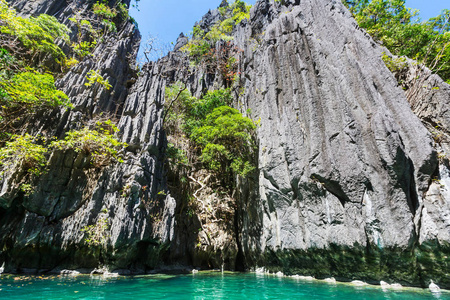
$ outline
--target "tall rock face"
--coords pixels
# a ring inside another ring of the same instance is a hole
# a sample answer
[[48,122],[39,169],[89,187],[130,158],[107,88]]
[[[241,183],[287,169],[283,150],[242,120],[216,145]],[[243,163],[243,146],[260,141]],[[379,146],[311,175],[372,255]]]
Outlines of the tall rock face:
[[[422,210],[421,229],[419,237],[419,243],[440,256],[445,254],[440,253],[441,249],[448,248],[450,237],[450,131],[450,114],[447,109],[450,104],[450,85],[446,83],[438,76],[432,73],[428,68],[419,65],[408,59],[408,67],[397,75],[401,78],[403,87],[406,91],[406,95],[413,111],[421,120],[425,126],[431,133],[434,140],[440,163],[439,168],[435,173],[429,188],[425,194],[423,199]],[[448,272],[448,260],[440,266],[432,265],[424,268],[424,273],[432,272],[440,267]],[[440,247],[435,247],[437,243]]]
[[[340,1],[284,1],[284,6],[261,0],[254,6],[250,21],[241,25],[235,35],[236,44],[243,50],[241,61],[241,82],[245,89],[240,101],[246,109],[251,108],[254,119],[262,119],[258,130],[259,148],[259,174],[252,184],[242,186],[240,236],[247,264],[251,266],[264,266],[274,271],[351,279],[358,278],[374,282],[386,278],[411,285],[427,284],[430,279],[438,280],[441,285],[449,286],[448,190],[445,180],[440,181],[440,188],[434,184],[440,169],[433,139],[411,108],[401,88],[381,59],[382,50],[356,23]],[[442,190],[440,199],[428,200],[437,190]]]
[[[104,168],[93,168],[84,154],[70,151],[56,151],[49,157],[49,171],[39,179],[32,195],[24,195],[19,189],[15,179],[17,174],[2,179],[2,189],[0,199],[0,259],[6,262],[6,271],[40,270],[46,271],[64,268],[94,268],[107,265],[114,269],[126,269],[137,272],[144,272],[147,266],[155,266],[159,261],[159,250],[168,238],[173,224],[173,209],[170,199],[158,194],[164,187],[162,150],[165,144],[161,124],[163,83],[150,73],[139,78],[133,89],[129,89],[136,78],[136,72],[132,66],[135,62],[141,34],[129,20],[117,24],[117,32],[107,34],[97,46],[91,56],[87,56],[56,83],[70,98],[75,107],[71,110],[56,111],[43,118],[38,127],[30,128],[31,132],[62,137],[69,129],[78,128],[101,119],[115,119],[123,131],[122,137],[129,145],[124,154],[125,163],[117,163]],[[93,1],[18,1],[9,1],[22,15],[51,14],[71,29],[73,36],[77,34],[77,27],[68,20],[76,14],[86,18],[94,18],[91,11]],[[98,85],[89,88],[84,85],[89,70],[97,70],[113,87],[107,90]]]
[[[209,89],[224,87],[220,72],[200,66],[191,67],[185,53],[174,51],[157,62],[146,65],[136,80],[130,65],[134,62],[139,35],[132,24],[125,22],[116,35],[108,37],[94,52],[95,61],[87,58],[58,81],[58,85],[71,97],[76,109],[54,114],[36,130],[60,136],[83,121],[107,114],[117,119],[123,141],[128,143],[123,164],[115,164],[103,169],[88,168],[86,157],[74,152],[54,152],[50,158],[50,171],[41,178],[33,195],[27,196],[17,192],[13,180],[1,182],[0,209],[0,259],[6,261],[7,270],[20,271],[26,269],[93,268],[103,264],[110,268],[144,272],[163,264],[234,269],[264,267],[271,271],[320,277],[333,276],[341,280],[394,281],[409,285],[426,286],[432,278],[441,287],[450,288],[450,206],[450,180],[448,143],[438,140],[432,128],[438,125],[444,134],[448,134],[447,113],[441,99],[448,100],[448,85],[438,79],[439,89],[429,88],[429,94],[409,92],[407,97],[381,59],[383,50],[360,28],[339,0],[292,0],[278,1],[260,0],[252,9],[250,19],[240,22],[233,31],[235,45],[239,50],[239,79],[234,85],[235,105],[244,112],[250,109],[252,118],[261,122],[257,130],[258,148],[258,172],[246,179],[238,178],[238,191],[226,209],[230,213],[229,222],[205,223],[207,210],[187,216],[183,211],[184,201],[176,192],[180,188],[170,180],[164,163],[167,138],[163,128],[165,87],[179,80],[185,82],[193,95],[199,97]],[[33,1],[11,0],[12,4],[24,14],[51,13],[64,22],[78,10],[88,13],[90,1]],[[83,84],[90,69],[99,69],[113,85],[112,91],[86,89]],[[221,18],[216,9],[208,13],[198,24],[205,31]],[[100,247],[86,244],[87,234],[92,228],[102,240]],[[210,206],[217,205],[205,195],[199,201]],[[181,34],[176,50],[188,42]]]

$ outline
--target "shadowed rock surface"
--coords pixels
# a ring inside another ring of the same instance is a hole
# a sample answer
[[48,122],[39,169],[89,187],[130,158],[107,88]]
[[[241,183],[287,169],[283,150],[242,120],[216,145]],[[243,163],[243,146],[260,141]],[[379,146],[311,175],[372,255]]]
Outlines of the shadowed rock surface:
[[[77,109],[55,116],[58,121],[45,127],[61,135],[83,118],[89,119],[103,111],[117,117],[123,140],[128,143],[125,162],[99,170],[85,167],[86,158],[71,152],[52,154],[49,173],[40,180],[36,193],[29,197],[9,191],[2,199],[0,211],[0,257],[7,262],[6,270],[70,268],[93,268],[99,265],[142,272],[164,265],[188,265],[207,268],[224,266],[229,269],[265,267],[272,271],[346,280],[387,281],[426,287],[432,280],[442,287],[450,288],[450,177],[447,139],[437,140],[432,128],[437,125],[445,138],[450,120],[446,109],[450,100],[449,86],[435,75],[424,74],[429,88],[414,93],[411,82],[406,94],[381,59],[383,50],[360,28],[339,0],[290,0],[282,3],[261,0],[252,8],[250,20],[243,20],[233,31],[234,45],[242,51],[239,55],[239,82],[234,86],[235,106],[243,112],[251,108],[251,118],[261,121],[258,130],[258,170],[255,175],[239,182],[239,191],[235,196],[234,222],[215,225],[208,230],[222,233],[211,237],[208,246],[197,246],[198,241],[208,240],[198,230],[211,225],[204,223],[204,210],[188,218],[181,209],[184,201],[168,188],[164,158],[166,139],[162,124],[165,86],[180,80],[185,82],[193,95],[200,96],[208,89],[223,87],[224,81],[219,71],[212,72],[203,66],[191,68],[185,54],[174,51],[157,62],[145,66],[136,82],[129,88],[133,75],[127,56],[134,60],[139,35],[128,22],[94,51],[97,62],[83,61],[57,83],[70,96]],[[61,11],[72,11],[84,5],[84,0],[63,5],[58,1],[11,1],[24,14],[50,12],[65,20]],[[85,245],[83,227],[105,219],[109,222],[106,247],[93,248]],[[92,68],[100,68],[113,83],[114,91],[88,90],[82,85],[86,74]],[[198,24],[204,31],[220,19],[219,11],[213,9]],[[182,34],[177,44],[177,50],[187,42]],[[4,189],[11,190],[11,182],[3,182]],[[408,82],[417,75],[410,73]]]
[[[46,271],[58,268],[94,268],[100,265],[111,265],[113,269],[127,269],[143,272],[146,265],[155,266],[159,261],[158,253],[162,242],[167,239],[173,226],[173,207],[168,199],[154,196],[164,188],[161,151],[164,146],[161,128],[161,93],[147,92],[148,84],[156,86],[153,90],[160,88],[157,80],[149,81],[146,75],[134,86],[144,92],[140,93],[128,89],[136,78],[136,72],[133,68],[141,35],[131,22],[121,22],[116,31],[103,37],[103,42],[97,45],[92,57],[88,56],[56,83],[70,98],[75,108],[69,111],[56,112],[44,118],[40,126],[30,130],[62,137],[66,131],[83,126],[92,119],[105,118],[118,119],[124,133],[122,138],[129,143],[130,147],[126,154],[125,163],[113,165],[105,169],[97,169],[89,165],[89,159],[81,154],[57,151],[50,156],[49,172],[40,179],[33,195],[27,197],[18,191],[14,181],[3,180],[0,232],[2,248],[1,257],[6,263],[6,270],[18,272],[29,269]],[[67,20],[76,13],[92,18],[91,8],[93,3],[89,1],[10,1],[23,15],[52,14],[76,33],[76,27]],[[107,220],[108,228],[100,233],[107,241],[105,246],[90,247],[84,242],[86,226],[91,225],[101,229],[101,220]],[[109,91],[99,85],[89,88],[84,85],[89,70],[97,70],[113,86]],[[162,215],[158,223],[151,220],[154,214]],[[163,199],[166,205],[157,207]],[[129,93],[129,100],[125,101]]]

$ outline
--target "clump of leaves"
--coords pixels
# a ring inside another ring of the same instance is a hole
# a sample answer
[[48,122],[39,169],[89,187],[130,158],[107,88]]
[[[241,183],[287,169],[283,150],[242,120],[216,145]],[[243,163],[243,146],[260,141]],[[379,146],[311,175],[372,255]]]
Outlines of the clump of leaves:
[[117,32],[117,28],[115,23],[109,20],[105,19],[101,21],[101,23],[104,27],[105,28],[105,32]]
[[184,125],[184,120],[186,119],[186,115],[196,98],[192,97],[186,86],[180,82],[178,82],[170,86],[165,88],[165,114],[163,119],[165,127],[169,134],[176,134]]
[[181,51],[186,52],[188,53],[191,60],[194,64],[199,64],[202,60],[205,55],[210,51],[211,47],[210,43],[208,41],[201,39],[195,39],[190,41],[190,42],[180,49]]
[[28,196],[33,190],[33,180],[46,172],[47,160],[47,154],[54,149],[63,150],[72,150],[85,153],[85,155],[90,156],[90,162],[94,167],[99,168],[107,165],[113,161],[124,162],[121,158],[121,150],[125,148],[127,144],[118,141],[113,135],[117,133],[118,129],[110,120],[103,122],[97,122],[96,129],[92,130],[86,127],[81,130],[74,130],[67,133],[64,140],[48,142],[44,137],[36,137],[29,134],[19,135],[12,135],[2,148],[0,148],[0,168],[3,172],[9,169],[18,169],[23,171],[21,190],[25,192]]
[[92,130],[87,127],[80,130],[74,130],[67,132],[64,140],[51,142],[51,147],[62,150],[72,149],[76,152],[82,152],[87,155],[91,155],[91,164],[95,167],[99,168],[108,165],[113,161],[123,162],[121,155],[121,150],[128,146],[127,144],[120,141],[113,135],[120,130],[110,121],[96,123],[96,128]]
[[66,68],[75,64],[76,60],[68,59],[60,47],[61,41],[69,42],[69,29],[65,25],[58,22],[56,18],[43,14],[36,17],[25,18],[18,16],[15,10],[9,7],[5,0],[0,0],[0,42],[3,46],[0,50],[0,137],[3,142],[8,140],[7,135],[19,132],[21,127],[27,126],[27,121],[39,111],[55,108],[60,106],[68,108],[72,106],[66,94],[56,88],[54,75],[42,72],[45,67],[41,66],[41,59],[45,58],[45,62],[52,56],[54,61]]
[[92,52],[96,45],[101,33],[99,30],[96,30],[90,21],[82,18],[79,14],[74,15],[76,16],[68,19],[72,22],[77,26],[77,41],[72,44],[72,49],[75,55],[82,59],[87,56],[92,56]]
[[[56,59],[60,59],[65,57],[65,55],[61,48],[54,41],[59,39],[68,42],[69,38],[68,34],[70,31],[65,25],[60,23],[57,19],[52,16],[42,14],[37,17],[24,18],[17,15],[15,10],[9,7],[5,0],[0,0],[0,32],[6,37],[10,36],[12,40],[18,39],[22,45],[31,50],[31,54],[32,58],[41,53],[46,53],[50,54]],[[21,54],[19,51],[17,54]]]
[[81,229],[81,232],[85,233],[84,241],[89,247],[103,246],[106,244],[109,237],[108,233],[109,227],[109,221],[107,215],[106,215],[108,211],[105,208],[102,212],[103,214],[99,216],[95,224],[86,226]]
[[210,31],[205,35],[205,40],[207,40],[210,44],[214,45],[216,42],[221,40],[225,41],[229,41],[233,40],[233,37],[229,35],[232,31],[234,24],[233,20],[231,18],[213,26],[212,27]]
[[222,106],[231,105],[232,100],[231,89],[220,89],[218,90],[208,91],[207,94],[200,99],[194,98],[190,105],[190,106],[186,113],[185,121],[183,125],[183,130],[189,135],[191,135],[194,129],[202,126],[210,113],[212,113],[215,108]]
[[177,83],[166,88],[165,96],[166,98],[166,103],[165,107],[168,118],[165,124],[169,129],[174,130],[176,126],[189,136],[194,128],[201,126],[207,115],[213,111],[217,107],[225,105],[231,105],[232,100],[231,89],[222,89],[209,91],[200,99],[193,97],[187,89],[183,88],[183,84],[177,81]]
[[176,147],[174,144],[170,143],[169,142],[166,151],[167,158],[169,163],[172,167],[183,166],[188,166],[189,164],[189,160],[187,156],[185,151]]
[[65,69],[69,69],[78,64],[79,62],[78,60],[72,57],[73,58],[66,59],[64,62],[64,67]]
[[129,14],[128,9],[125,3],[118,3],[116,9],[117,7],[117,13],[123,21],[128,20],[130,18]]
[[16,56],[11,55],[9,51],[3,48],[0,48],[0,79],[1,81],[6,80],[10,78],[16,73],[23,68],[23,63],[15,57]]
[[87,75],[86,77],[87,81],[85,84],[86,87],[90,87],[95,84],[97,83],[104,87],[104,88],[108,90],[112,87],[107,79],[105,80],[103,76],[101,75],[100,74],[98,70],[90,70]]
[[425,64],[426,66],[446,80],[450,80],[450,10],[444,10],[442,14],[425,22],[422,22],[417,18],[419,11],[407,8],[404,0],[343,0],[343,2],[350,10],[354,16],[360,27],[364,28],[374,39],[380,42],[386,47],[396,56],[406,56]]
[[78,14],[77,14],[73,17],[69,18],[69,21],[73,22],[77,27],[77,33],[78,31],[77,38],[80,42],[83,37],[83,32],[87,32],[88,33],[90,37],[97,37],[98,33],[94,28],[92,24],[89,20],[84,19]]
[[45,156],[48,151],[46,147],[38,143],[39,139],[28,134],[23,135],[16,135],[12,136],[11,140],[7,142],[3,148],[0,148],[0,165],[3,170],[18,168],[22,169],[29,175],[39,176],[43,174],[45,170],[45,166],[48,164]]
[[250,17],[250,10],[252,6],[247,4],[243,1],[239,0],[235,0],[231,5],[225,6],[219,8],[219,11],[222,16],[226,18],[225,20],[229,19],[233,21],[232,25],[239,24],[242,20],[251,18]]
[[116,17],[117,15],[117,11],[113,8],[109,7],[106,3],[97,1],[93,6],[92,9],[94,13],[95,14],[103,18],[110,19],[112,19]]
[[204,40],[193,40],[180,50],[189,52],[190,62],[195,65],[202,64],[206,67],[206,72],[214,74],[217,70],[222,76],[224,87],[229,87],[232,85],[238,74],[238,65],[239,67],[238,55],[242,50],[235,46],[230,41],[222,43],[216,47],[211,47],[209,43]]
[[405,57],[401,57],[393,58],[389,56],[385,53],[383,53],[382,58],[384,62],[388,68],[392,73],[398,73],[404,71],[408,66],[407,62]]
[[33,71],[28,71],[26,72],[22,72],[15,75],[9,80],[0,83],[1,87],[6,91],[7,97],[2,101],[4,106],[9,107],[25,106],[29,109],[35,109],[44,106],[53,107],[62,106],[71,107],[71,106],[68,96],[63,92],[56,89],[54,77],[49,74],[43,74]]
[[[93,13],[99,17],[104,28],[104,35],[108,32],[117,32],[117,27],[113,20],[118,16],[118,12],[115,7],[119,7],[119,11],[122,15],[124,12],[124,7],[119,4],[112,7],[109,6],[106,1],[101,2],[97,1],[92,8]],[[122,18],[128,19],[128,11],[125,16],[121,15],[121,19]],[[126,12],[126,7],[125,10]]]
[[2,71],[6,73],[0,82],[0,129],[4,132],[14,132],[17,126],[21,121],[43,109],[49,109],[62,106],[70,109],[72,106],[68,97],[65,93],[59,90],[55,86],[55,82],[54,77],[50,74],[41,74],[35,71],[29,71],[19,72],[11,76],[7,69]]
[[252,133],[256,127],[252,120],[244,116],[237,110],[228,106],[221,106],[214,109],[213,112],[207,115],[204,125],[193,130],[191,137],[194,141],[203,146],[202,153],[200,158],[211,170],[229,173],[231,168],[235,173],[244,176],[255,169],[251,160],[253,150],[255,146],[253,142]]
[[24,195],[28,197],[29,196],[32,194],[33,194],[34,190],[34,186],[31,184],[25,183],[20,185],[20,189],[24,194]]
[[231,6],[232,13],[231,17],[235,23],[236,24],[238,24],[245,19],[250,19],[250,13],[251,5],[246,4],[244,1],[236,0]]
[[76,44],[72,44],[72,48],[76,55],[77,55],[81,58],[83,58],[87,56],[93,56],[93,54],[91,52],[94,47],[95,49],[96,43],[96,42],[81,41],[81,42]]
[[[201,151],[200,161],[204,163],[205,167],[219,174],[228,184],[231,180],[233,174],[238,174],[245,177],[254,170],[253,156],[255,146],[253,135],[256,125],[252,120],[244,116],[237,110],[231,107],[232,97],[230,89],[224,89],[209,91],[201,100],[191,96],[187,90],[183,89],[183,85],[179,83],[166,88],[166,102],[172,104],[165,109],[170,109],[168,122],[172,132],[178,130],[188,136]],[[168,101],[177,95],[176,102]],[[171,148],[173,157],[177,152]]]
[[236,0],[233,4],[219,8],[222,17],[220,22],[213,25],[206,34],[199,26],[194,26],[191,39],[187,45],[180,49],[182,51],[188,53],[189,56],[194,64],[199,64],[204,58],[208,59],[208,55],[216,43],[221,40],[227,42],[233,40],[231,34],[235,26],[245,19],[249,19],[251,6],[240,0]]

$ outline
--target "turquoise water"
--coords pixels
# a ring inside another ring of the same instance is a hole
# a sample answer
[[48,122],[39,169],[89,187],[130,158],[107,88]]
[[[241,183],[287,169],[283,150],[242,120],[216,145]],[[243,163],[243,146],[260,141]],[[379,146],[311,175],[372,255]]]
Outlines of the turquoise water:
[[358,287],[347,284],[330,284],[318,281],[306,281],[290,278],[280,278],[269,275],[226,273],[200,273],[192,275],[156,275],[131,277],[104,278],[100,276],[87,276],[69,277],[51,276],[45,277],[7,276],[3,275],[0,280],[0,299],[46,299],[50,300],[59,299],[342,299],[349,300],[356,299],[360,300],[367,299],[450,299],[450,292],[444,292],[433,294],[426,290],[414,289],[390,290],[384,290],[379,287],[370,286]]

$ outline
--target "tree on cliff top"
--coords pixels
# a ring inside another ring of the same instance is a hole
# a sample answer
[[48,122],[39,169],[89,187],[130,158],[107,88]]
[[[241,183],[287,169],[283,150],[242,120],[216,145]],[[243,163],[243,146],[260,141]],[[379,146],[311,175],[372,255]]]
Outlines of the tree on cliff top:
[[381,43],[391,51],[394,55],[403,56],[407,56],[424,64],[434,72],[441,76],[445,80],[450,81],[450,10],[444,10],[442,14],[425,22],[421,22],[418,16],[419,11],[405,7],[405,0],[343,0],[344,3],[354,16],[360,27],[364,28],[375,40]]

